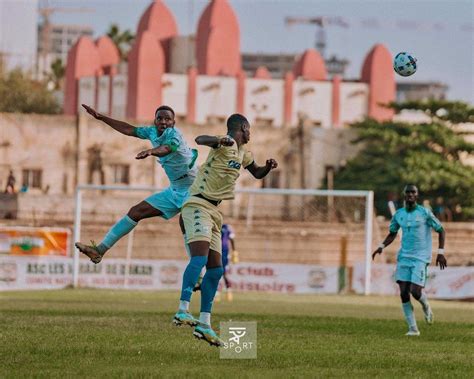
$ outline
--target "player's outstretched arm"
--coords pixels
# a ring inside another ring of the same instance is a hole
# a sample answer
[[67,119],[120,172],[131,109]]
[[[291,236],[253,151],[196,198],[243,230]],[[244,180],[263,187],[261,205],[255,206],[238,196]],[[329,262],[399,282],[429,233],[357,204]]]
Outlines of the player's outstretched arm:
[[445,256],[444,254],[445,234],[446,236],[444,229],[442,229],[437,232],[438,234],[439,247],[438,252],[436,259],[436,263],[437,267],[439,265],[440,269],[442,270],[447,267],[447,261]]
[[390,232],[385,239],[377,249],[373,252],[372,256],[372,260],[374,260],[374,259],[377,254],[381,254],[384,248],[391,244],[395,239],[397,235],[397,232]]
[[268,159],[266,162],[265,166],[259,166],[254,162],[252,162],[249,166],[245,167],[255,178],[260,179],[264,178],[271,170],[277,168],[278,164],[276,160],[274,159]]
[[202,145],[207,146],[214,148],[217,148],[221,146],[231,146],[235,143],[234,142],[231,138],[227,136],[222,137],[214,136],[203,135],[196,137],[195,141],[198,145]]
[[108,117],[99,113],[95,110],[86,104],[82,104],[82,107],[93,117],[98,120],[102,121],[112,127],[112,128],[125,135],[131,136],[135,136],[135,127],[125,122]]
[[167,145],[163,145],[155,148],[142,151],[141,152],[137,154],[136,159],[144,159],[148,157],[148,156],[152,156],[163,157],[171,153],[172,151],[171,147]]

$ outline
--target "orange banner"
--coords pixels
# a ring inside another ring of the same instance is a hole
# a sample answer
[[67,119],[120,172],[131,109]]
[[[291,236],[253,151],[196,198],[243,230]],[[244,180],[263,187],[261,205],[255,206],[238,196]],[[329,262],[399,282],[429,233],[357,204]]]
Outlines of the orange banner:
[[38,228],[8,227],[0,226],[0,254],[21,255],[54,255],[67,256],[69,251],[69,242],[70,232],[68,229],[48,228]]

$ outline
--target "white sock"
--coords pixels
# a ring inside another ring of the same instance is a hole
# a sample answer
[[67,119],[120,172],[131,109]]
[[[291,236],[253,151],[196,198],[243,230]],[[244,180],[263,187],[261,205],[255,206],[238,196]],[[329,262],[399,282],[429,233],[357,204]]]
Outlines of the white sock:
[[209,325],[211,325],[211,313],[205,312],[201,312],[200,315],[199,321],[202,323]]
[[423,292],[419,300],[418,301],[422,304],[423,308],[428,308],[429,306],[429,304],[426,294]]
[[180,300],[179,309],[181,310],[188,311],[189,309],[189,304],[191,304],[187,301]]

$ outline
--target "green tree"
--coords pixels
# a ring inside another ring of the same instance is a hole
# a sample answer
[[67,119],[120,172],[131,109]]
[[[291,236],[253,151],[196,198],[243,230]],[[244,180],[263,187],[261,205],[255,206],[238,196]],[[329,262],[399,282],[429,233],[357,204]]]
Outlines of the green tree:
[[122,31],[117,24],[111,24],[107,33],[107,34],[112,40],[117,47],[119,51],[120,57],[122,61],[127,61],[127,57],[130,50],[132,44],[135,38],[134,34],[128,29]]
[[65,67],[63,64],[61,59],[57,58],[56,60],[52,62],[50,67],[51,71],[48,76],[48,81],[53,83],[54,87],[54,90],[58,90],[62,89],[63,79],[65,75]]
[[35,81],[31,79],[19,69],[16,69],[0,76],[0,112],[36,113],[43,114],[57,114],[61,112],[61,108],[53,94],[47,88],[46,83]]
[[457,131],[457,124],[473,121],[474,109],[469,105],[461,102],[430,101],[390,104],[398,112],[404,109],[419,110],[430,116],[431,122],[415,124],[394,121],[378,122],[370,118],[352,125],[358,132],[358,138],[352,142],[362,146],[360,152],[343,167],[335,176],[335,189],[355,189],[374,190],[376,199],[376,206],[378,213],[388,215],[387,200],[391,197],[400,194],[404,185],[410,182],[417,185],[423,198],[434,204],[438,197],[442,197],[445,203],[453,212],[455,219],[472,219],[474,215],[474,168],[461,162],[466,158],[471,158],[474,153],[474,144],[467,142],[461,133]]

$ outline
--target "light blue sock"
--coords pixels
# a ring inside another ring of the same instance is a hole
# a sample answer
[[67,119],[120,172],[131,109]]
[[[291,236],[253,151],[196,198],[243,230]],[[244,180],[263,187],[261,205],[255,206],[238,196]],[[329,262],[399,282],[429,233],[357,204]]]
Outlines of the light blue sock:
[[206,265],[207,261],[207,256],[193,256],[189,262],[185,270],[183,276],[183,280],[180,301],[190,301],[194,286],[197,282],[202,269]]
[[105,236],[102,242],[98,246],[99,250],[102,254],[109,249],[120,239],[131,231],[137,224],[137,222],[133,220],[127,215],[126,215],[118,221],[111,228]]
[[223,267],[217,267],[215,268],[207,269],[206,273],[204,276],[201,286],[201,312],[206,312],[210,313],[212,308],[213,301],[218,287],[219,282],[224,272]]
[[406,321],[409,327],[409,329],[417,330],[417,326],[416,321],[413,310],[413,307],[410,301],[403,303],[402,302],[402,306]]

